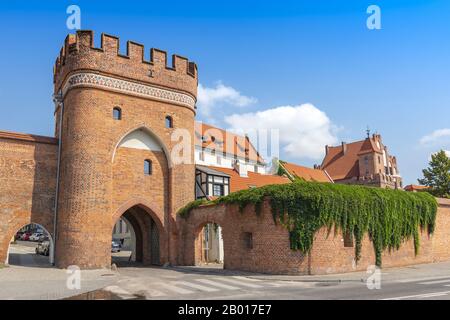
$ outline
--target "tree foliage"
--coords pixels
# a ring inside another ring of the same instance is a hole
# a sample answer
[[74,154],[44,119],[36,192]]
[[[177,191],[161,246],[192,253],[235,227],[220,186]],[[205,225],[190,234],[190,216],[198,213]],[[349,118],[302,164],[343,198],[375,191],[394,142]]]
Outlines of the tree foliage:
[[438,197],[446,198],[450,198],[450,158],[444,150],[443,150],[431,156],[431,160],[429,163],[429,167],[423,170],[423,174],[424,178],[418,180],[420,184],[430,187],[430,192],[434,195]]

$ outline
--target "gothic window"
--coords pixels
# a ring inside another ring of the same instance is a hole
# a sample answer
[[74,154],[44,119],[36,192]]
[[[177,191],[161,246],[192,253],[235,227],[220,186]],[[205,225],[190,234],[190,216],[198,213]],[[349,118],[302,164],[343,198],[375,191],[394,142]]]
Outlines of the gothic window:
[[150,160],[145,160],[144,163],[144,174],[147,175],[152,175],[152,161]]
[[114,107],[113,110],[113,119],[116,120],[121,120],[122,118],[122,112],[120,108],[118,107]]
[[165,127],[168,128],[173,128],[173,120],[171,116],[166,116],[165,121]]

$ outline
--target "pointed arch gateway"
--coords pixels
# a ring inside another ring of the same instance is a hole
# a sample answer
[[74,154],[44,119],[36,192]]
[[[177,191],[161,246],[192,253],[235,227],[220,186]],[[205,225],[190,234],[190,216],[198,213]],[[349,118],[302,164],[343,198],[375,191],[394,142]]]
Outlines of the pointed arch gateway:
[[146,126],[140,126],[129,131],[122,136],[115,146],[112,157],[113,205],[115,209],[112,219],[112,247],[116,241],[121,244],[124,250],[119,253],[112,252],[112,263],[125,265],[131,262],[137,262],[146,265],[161,265],[168,261],[168,225],[166,225],[169,203],[170,158],[168,150],[159,137]]
[[146,265],[161,265],[167,259],[164,252],[165,248],[164,228],[162,223],[154,211],[159,210],[156,208],[151,208],[147,205],[140,203],[146,201],[142,199],[138,200],[135,199],[125,204],[118,209],[113,217],[113,228],[112,232],[114,240],[115,229],[118,221],[124,220],[129,228],[130,234],[129,242],[125,244],[125,250],[129,252],[128,254],[115,256],[122,257],[115,260],[113,255],[112,262],[125,265],[129,262],[137,262]]

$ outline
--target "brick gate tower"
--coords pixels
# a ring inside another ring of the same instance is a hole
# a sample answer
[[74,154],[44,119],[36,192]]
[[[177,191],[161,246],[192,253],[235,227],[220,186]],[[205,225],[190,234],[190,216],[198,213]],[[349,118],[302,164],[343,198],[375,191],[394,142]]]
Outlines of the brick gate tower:
[[136,241],[136,259],[148,264],[177,263],[177,236],[175,213],[181,206],[194,199],[195,173],[193,143],[185,140],[186,147],[181,151],[184,161],[180,162],[170,154],[179,153],[180,133],[189,134],[188,139],[194,136],[194,124],[197,87],[197,66],[183,57],[174,55],[169,66],[166,52],[151,48],[149,61],[144,60],[144,46],[128,41],[126,55],[120,54],[118,37],[102,34],[100,48],[94,47],[93,31],[79,31],[74,35],[69,35],[56,61],[54,73],[56,136],[60,136],[59,167],[59,182],[56,203],[57,210],[56,221],[55,252],[56,266],[64,268],[72,264],[84,268],[96,268],[109,267],[111,262],[111,243],[112,229],[119,218],[124,217],[133,227]]

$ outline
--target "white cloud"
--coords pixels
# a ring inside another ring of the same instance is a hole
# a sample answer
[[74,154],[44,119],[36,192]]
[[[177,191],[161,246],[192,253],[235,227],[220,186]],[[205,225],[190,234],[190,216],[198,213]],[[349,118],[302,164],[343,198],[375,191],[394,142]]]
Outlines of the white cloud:
[[240,92],[233,88],[225,85],[220,82],[218,82],[215,87],[206,87],[199,83],[198,90],[197,99],[197,106],[199,110],[204,116],[209,117],[211,116],[214,108],[226,106],[241,107],[245,107],[253,104],[257,102],[256,98],[243,95]]
[[430,134],[425,136],[420,139],[420,144],[425,145],[433,145],[442,143],[446,144],[450,144],[450,129],[438,129],[440,130],[436,130]]
[[325,145],[336,144],[338,140],[335,134],[336,129],[326,114],[311,104],[304,104],[295,106],[282,106],[254,113],[234,114],[225,118],[225,122],[235,131],[243,131],[267,129],[279,129],[280,146],[287,156],[299,159],[321,160],[324,155]]

